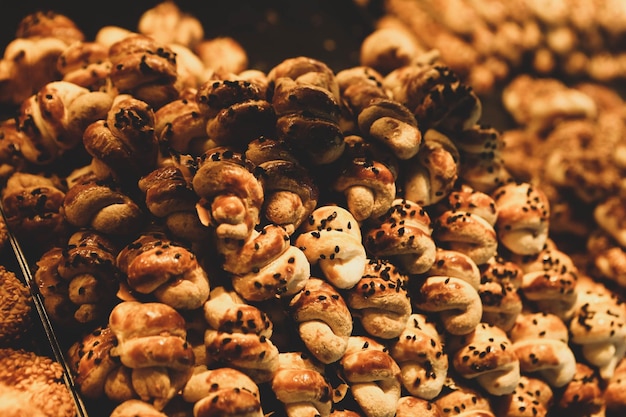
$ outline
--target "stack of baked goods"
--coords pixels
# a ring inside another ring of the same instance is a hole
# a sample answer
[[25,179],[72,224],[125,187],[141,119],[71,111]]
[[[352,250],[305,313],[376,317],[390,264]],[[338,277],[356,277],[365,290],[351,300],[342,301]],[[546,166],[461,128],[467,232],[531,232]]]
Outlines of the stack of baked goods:
[[[310,56],[287,57],[266,72],[248,67],[246,52],[233,38],[206,39],[200,22],[168,1],[146,11],[134,31],[108,25],[90,41],[68,17],[43,12],[24,17],[0,67],[0,98],[16,112],[0,126],[12,152],[2,162],[8,165],[1,196],[8,226],[23,245],[50,321],[59,332],[77,390],[92,413],[116,416],[335,416],[487,416],[620,415],[626,407],[622,389],[626,350],[626,309],[622,293],[574,256],[553,231],[555,220],[553,189],[513,169],[502,133],[485,122],[479,94],[444,60],[440,49],[412,50],[410,59],[390,64],[388,52],[412,43],[406,31],[387,32],[387,49],[364,41],[361,66],[337,70]],[[532,106],[517,104],[520,114]],[[21,76],[34,71],[44,78]]]

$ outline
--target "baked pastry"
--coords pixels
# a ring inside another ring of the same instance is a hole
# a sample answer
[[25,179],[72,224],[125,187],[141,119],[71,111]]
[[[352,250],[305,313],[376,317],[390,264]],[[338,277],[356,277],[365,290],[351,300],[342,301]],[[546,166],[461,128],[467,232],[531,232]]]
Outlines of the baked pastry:
[[85,149],[92,158],[91,165],[96,176],[100,179],[112,178],[129,189],[136,189],[136,183],[139,178],[156,168],[159,154],[158,142],[155,132],[155,116],[153,107],[148,103],[129,94],[117,94],[106,116],[87,126],[82,137]]
[[205,129],[208,137],[215,145],[231,147],[239,152],[244,152],[247,143],[261,136],[272,136],[276,122],[276,114],[278,110],[270,104],[263,94],[262,88],[255,83],[243,80],[233,79],[218,80],[207,80],[198,87],[196,98],[201,115],[205,117],[207,121]]
[[249,376],[257,383],[268,382],[277,368],[278,364],[278,349],[271,340],[273,332],[273,324],[266,314],[257,307],[246,303],[236,292],[229,291],[222,287],[217,287],[212,290],[209,300],[203,305],[204,317],[209,325],[204,334],[204,342],[206,349],[207,363],[211,368],[219,365],[233,367]]
[[568,344],[569,338],[567,326],[557,315],[546,313],[526,313],[518,316],[514,326],[509,332],[509,336],[512,343],[512,348],[520,362],[520,368],[522,373],[539,377],[548,383],[551,387],[558,388],[565,386],[573,379],[576,371],[576,357]]
[[29,403],[42,415],[50,417],[73,417],[77,415],[77,405],[69,388],[64,381],[64,372],[61,364],[46,356],[22,349],[2,348],[0,352],[0,384],[19,391],[20,395],[24,395]]
[[116,296],[119,286],[120,273],[116,265],[117,247],[107,236],[92,230],[78,230],[70,235],[69,239],[63,244],[54,247],[45,252],[37,261],[34,276],[35,281],[39,287],[47,312],[55,322],[80,328],[107,318],[111,310],[118,300]]
[[366,252],[362,242],[361,230],[354,216],[346,209],[340,206],[332,205],[322,205],[315,209],[308,218],[301,226],[296,236],[294,245],[301,249],[304,253],[311,266],[319,267],[323,275],[331,284],[340,289],[350,289],[362,278],[367,262]]
[[505,260],[500,256],[496,256],[480,266],[480,277],[481,283],[478,289],[483,308],[483,312],[482,321],[501,328],[507,332],[513,327],[517,318],[522,311],[524,304],[519,289],[522,285],[522,281],[524,273],[523,269],[514,262]]
[[68,224],[76,228],[89,228],[106,235],[117,236],[131,236],[141,228],[146,218],[143,210],[116,181],[111,179],[105,180],[99,180],[95,174],[89,173],[79,177],[76,181],[65,193],[62,206],[62,211],[64,218]]
[[548,238],[550,210],[548,199],[541,189],[536,187],[529,183],[516,183],[512,182],[499,187],[492,193],[498,212],[498,218],[495,226],[500,243],[512,252],[521,255],[531,255],[539,253],[543,248]]
[[389,150],[400,160],[410,159],[418,152],[422,139],[422,133],[412,112],[401,103],[393,99],[383,86],[383,77],[372,68],[360,66],[339,71],[336,76],[344,105],[352,116],[360,134],[380,144]]
[[498,248],[498,240],[494,226],[498,215],[494,200],[484,193],[468,186],[464,186],[459,189],[453,191],[436,206],[432,236],[440,248],[451,250],[466,254],[478,267],[496,255]]
[[229,275],[233,288],[245,299],[249,301],[263,301],[278,297],[288,297],[299,291],[305,284],[311,274],[311,266],[307,258],[306,251],[299,247],[292,245],[286,230],[279,225],[269,224],[261,229],[254,229],[247,239],[232,247],[228,244],[217,243],[217,250],[223,258],[222,267]]
[[158,301],[178,310],[192,310],[202,307],[209,297],[210,287],[208,274],[200,264],[195,254],[185,245],[169,238],[165,233],[157,232],[142,232],[135,239],[120,250],[116,257],[116,264],[131,291],[137,293],[139,298],[147,296],[154,301]]
[[401,394],[400,369],[397,363],[389,354],[384,346],[372,338],[360,336],[350,336],[345,354],[339,362],[342,375],[349,386],[349,390],[365,416],[370,417],[386,416],[391,417],[395,415]]
[[173,2],[167,1],[163,1],[150,8],[146,9],[139,18],[137,29],[140,33],[153,38],[158,42],[165,44],[174,43],[190,47],[195,47],[204,37],[204,29],[200,20],[196,17],[184,11]]
[[518,256],[510,256],[509,259],[522,268],[523,272],[522,282],[519,288],[526,304],[534,305],[536,310],[555,314],[565,320],[569,319],[576,301],[578,292],[577,287],[581,271],[574,263],[571,257],[557,247],[553,241],[548,240],[546,246],[535,255]]
[[90,91],[100,91],[115,95],[116,91],[113,91],[109,76],[111,69],[111,64],[108,58],[108,47],[101,43],[86,40],[74,42],[69,45],[59,56],[57,62],[57,69],[61,76],[60,80],[72,83],[82,87],[86,88]]
[[617,365],[611,378],[607,382],[603,394],[604,403],[606,404],[606,413],[610,416],[616,416],[622,414],[626,411],[626,399],[624,395],[625,390],[626,378],[624,378],[624,373],[626,370],[626,359],[622,358]]
[[426,315],[419,313],[412,313],[405,328],[396,340],[390,344],[390,354],[400,367],[402,384],[405,390],[415,397],[426,400],[433,400],[442,392],[448,373],[448,356],[444,348],[445,342],[444,336],[435,323],[429,320]]
[[348,135],[344,137],[345,149],[342,156],[339,160],[337,177],[331,182],[334,190],[344,195],[347,208],[358,222],[384,215],[391,206],[396,196],[396,182],[400,168],[396,157],[379,145],[358,135]]
[[167,103],[178,98],[179,92],[176,83],[178,76],[176,61],[176,55],[167,44],[160,42],[149,36],[138,33],[131,33],[110,45],[109,50],[109,59],[111,63],[111,69],[110,76],[112,84],[119,94],[132,96],[139,100],[147,103],[155,110]]
[[118,343],[110,349],[110,355],[119,359],[122,365],[131,369],[131,383],[139,398],[150,403],[160,411],[183,388],[193,371],[194,359],[193,350],[186,340],[185,320],[175,309],[163,303],[153,302],[123,301],[115,306],[109,317],[109,326]]
[[410,64],[397,68],[384,76],[383,86],[391,92],[391,97],[405,106],[414,114],[420,130],[424,132],[431,128],[439,128],[446,131],[461,131],[472,128],[482,116],[482,103],[470,86],[461,81],[458,75],[448,67],[437,62]]
[[21,341],[31,327],[32,321],[31,313],[33,309],[32,296],[29,289],[24,282],[21,281],[15,273],[4,266],[0,265],[0,301],[2,318],[0,320],[0,346],[5,347],[12,346],[16,341]]
[[626,306],[618,293],[612,291],[603,284],[595,281],[590,276],[580,276],[577,286],[577,299],[572,308],[573,314],[569,322],[570,342],[581,349],[582,356],[590,366],[596,369],[601,379],[606,380],[611,378],[619,362],[623,358],[626,351],[625,335],[626,329]]
[[414,157],[404,162],[401,168],[403,175],[403,184],[402,191],[405,198],[426,207],[437,203],[448,196],[455,186],[459,177],[461,159],[458,149],[452,140],[444,134],[434,129],[429,129],[423,134],[422,143],[418,152]]
[[283,227],[289,235],[293,234],[308,217],[317,206],[320,192],[318,184],[314,180],[311,171],[298,159],[293,150],[286,142],[263,136],[253,140],[246,145],[245,158],[253,164],[255,174],[261,183],[264,193],[264,204],[262,210],[263,217],[269,222]]
[[396,417],[443,417],[443,411],[432,401],[412,396],[402,396],[398,401],[398,405],[396,413]]
[[558,413],[562,413],[576,417],[599,415],[605,414],[607,410],[603,400],[603,384],[601,378],[593,368],[582,362],[576,363],[576,372],[571,382],[566,385],[563,389],[555,393],[555,400],[553,409]]
[[302,290],[296,294],[289,302],[289,310],[293,319],[297,324],[300,338],[308,350],[316,359],[325,364],[337,362],[343,355],[347,348],[349,338],[353,330],[353,318],[344,298],[335,287],[323,279],[311,277],[307,282]]
[[201,199],[196,206],[201,223],[214,229],[216,238],[226,242],[247,240],[260,222],[260,214],[264,199],[264,195],[262,185],[249,169],[244,160],[242,154],[227,147],[215,147],[205,152],[199,159],[199,168],[192,180],[192,187]]
[[364,245],[371,257],[388,258],[396,262],[397,266],[406,274],[419,274],[428,270],[434,263],[436,252],[436,246],[432,236],[431,219],[427,212],[418,204],[406,199],[396,198],[387,212],[383,215],[371,221],[364,225],[365,232],[363,238]]
[[278,400],[284,405],[285,413],[288,417],[295,417],[305,415],[317,415],[321,417],[329,417],[332,406],[332,386],[326,378],[323,365],[301,352],[292,351],[279,353],[279,365],[272,378],[271,387]]
[[[92,330],[84,334],[77,340],[71,344],[66,353],[68,364],[78,391],[83,396],[88,399],[110,398],[107,394],[107,385],[112,383],[112,376],[117,368],[122,365],[110,354],[111,349],[117,344],[117,339],[108,326],[98,326]],[[114,397],[110,399],[122,400]]]
[[192,48],[194,52],[200,59],[206,68],[220,77],[229,74],[241,75],[243,73],[251,70],[248,68],[249,62],[248,53],[244,48],[234,37],[224,35],[215,37],[202,39]]
[[155,123],[154,127],[161,149],[162,157],[167,158],[168,154],[173,153],[177,153],[188,154],[194,157],[198,157],[212,145],[209,140],[206,130],[207,117],[202,114],[200,107],[196,99],[196,92],[189,97],[181,97],[165,104],[155,111]]
[[369,261],[365,268],[363,276],[351,289],[347,290],[346,301],[354,318],[358,320],[365,331],[369,336],[382,339],[392,339],[399,336],[406,326],[412,311],[412,307],[407,288],[408,277],[404,275],[390,262],[378,259]]
[[498,416],[509,417],[547,417],[554,404],[554,394],[550,385],[541,379],[522,375],[518,384],[514,391],[510,394],[498,397],[494,404],[494,408]]
[[110,417],[128,417],[139,416],[139,415],[147,417],[166,417],[168,414],[163,413],[152,405],[144,401],[137,399],[130,399],[122,402],[115,406],[115,407],[111,412]]
[[[0,121],[0,137],[3,137],[0,141],[0,183],[4,185],[10,176],[14,173],[19,171],[23,172],[28,170],[29,163],[27,156],[29,150],[38,153],[34,150],[29,148],[27,143],[28,137],[21,131],[17,127],[17,122],[15,118],[11,118]],[[37,159],[32,153],[28,156]]]
[[15,172],[8,179],[1,193],[5,221],[7,226],[24,244],[27,249],[39,252],[44,251],[66,237],[69,227],[64,214],[63,204],[66,193],[64,188],[55,177],[47,177],[42,174],[36,174],[25,172]]
[[509,394],[515,390],[520,379],[520,362],[512,348],[512,342],[502,329],[481,322],[471,333],[460,336],[454,336],[447,339],[453,369],[463,378],[475,381],[490,394],[497,396]]
[[336,161],[342,154],[345,146],[343,133],[340,124],[340,93],[335,74],[325,63],[315,59],[301,56],[285,59],[268,71],[267,78],[271,86],[268,90],[268,95],[276,114],[276,138],[286,142],[305,158],[308,164],[317,165],[325,165]]
[[460,277],[441,275],[432,275],[420,279],[412,285],[411,298],[412,303],[419,311],[434,313],[441,322],[446,332],[455,335],[463,335],[470,334],[481,322],[483,310],[480,297],[476,288],[472,284]]
[[193,404],[193,415],[199,417],[219,416],[254,417],[263,417],[259,388],[255,382],[245,374],[233,368],[227,367],[208,369],[200,366],[194,373],[184,386],[181,395],[186,402]]
[[462,381],[457,381],[433,401],[442,411],[445,417],[472,417],[476,416],[485,417],[495,417],[496,415],[491,403],[490,397],[483,391]]
[[182,168],[173,164],[157,168],[139,179],[138,184],[139,189],[144,194],[146,207],[151,214],[157,218],[162,219],[163,223],[173,236],[179,239],[192,242],[205,240],[209,235],[208,228],[201,223],[196,211],[196,205],[199,199],[191,185],[191,178],[187,178]]

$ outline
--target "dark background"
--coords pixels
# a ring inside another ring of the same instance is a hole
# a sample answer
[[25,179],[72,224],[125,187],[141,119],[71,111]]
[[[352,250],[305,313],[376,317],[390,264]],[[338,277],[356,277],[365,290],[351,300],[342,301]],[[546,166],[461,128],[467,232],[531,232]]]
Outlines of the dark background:
[[[183,12],[187,12],[199,19],[203,25],[206,38],[221,36],[232,36],[243,45],[249,56],[251,68],[267,70],[284,59],[300,55],[305,55],[324,61],[335,71],[358,64],[358,50],[363,39],[372,29],[374,21],[379,12],[373,1],[367,8],[357,6],[353,0],[312,0],[304,1],[282,0],[241,0],[207,1],[179,0],[175,2]],[[0,48],[1,52],[14,37],[19,22],[24,16],[37,10],[52,10],[70,17],[85,34],[88,40],[92,40],[99,29],[106,25],[114,25],[135,31],[141,14],[148,9],[160,3],[160,1],[106,0],[98,2],[36,1],[13,1],[10,7],[3,7],[0,16]]]

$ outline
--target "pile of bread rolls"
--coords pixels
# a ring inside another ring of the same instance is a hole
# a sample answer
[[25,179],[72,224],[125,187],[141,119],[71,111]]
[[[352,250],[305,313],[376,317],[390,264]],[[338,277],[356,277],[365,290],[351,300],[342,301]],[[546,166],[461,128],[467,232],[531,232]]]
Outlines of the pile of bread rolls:
[[[552,236],[553,196],[531,177],[519,178],[508,163],[502,133],[486,124],[477,92],[440,59],[440,51],[428,50],[381,72],[371,62],[384,61],[383,52],[364,42],[363,65],[336,71],[311,56],[288,57],[266,72],[247,67],[246,53],[233,38],[206,39],[199,21],[168,1],[144,12],[135,31],[108,26],[89,41],[67,17],[50,12],[24,18],[0,65],[0,101],[15,113],[1,123],[2,208],[9,228],[24,247],[49,318],[62,337],[76,389],[94,415],[127,416],[357,416],[375,417],[483,415],[487,416],[618,415],[626,408],[622,387],[626,370],[626,306],[618,290],[593,274]],[[402,46],[406,33],[396,32],[389,44]]]

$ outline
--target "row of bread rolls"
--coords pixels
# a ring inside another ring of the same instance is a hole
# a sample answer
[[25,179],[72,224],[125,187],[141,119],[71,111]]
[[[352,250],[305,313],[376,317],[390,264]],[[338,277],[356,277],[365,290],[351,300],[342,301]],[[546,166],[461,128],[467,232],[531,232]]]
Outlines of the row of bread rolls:
[[[386,61],[417,59],[414,51],[439,50],[442,59],[466,82],[472,85],[482,94],[494,93],[506,81],[520,72],[576,78],[584,78],[603,82],[620,80],[624,77],[625,59],[623,42],[626,31],[626,8],[621,1],[592,2],[577,0],[560,0],[547,3],[536,1],[467,0],[422,1],[411,0],[390,0],[382,2],[383,15],[378,17],[377,29],[367,43],[381,51],[386,50]],[[410,35],[402,44],[399,55],[394,55],[384,46],[391,33],[400,30]],[[384,71],[384,64],[377,68]]]
[[[95,90],[63,80],[49,80],[21,102],[15,118],[2,124],[13,150],[31,149],[33,154],[12,152],[12,169],[1,195],[9,226],[28,247],[49,318],[67,332],[68,356],[79,392],[86,398],[111,403],[112,415],[259,415],[272,411],[289,415],[368,415],[457,415],[468,412],[507,416],[590,409],[597,414],[624,408],[619,391],[626,341],[626,310],[619,295],[584,272],[550,237],[551,209],[547,194],[531,181],[516,181],[504,164],[501,133],[481,123],[481,100],[452,70],[437,63],[433,54],[382,75],[369,65],[335,72],[321,61],[306,57],[287,58],[265,74],[243,68],[204,67],[199,78],[188,77],[189,57],[176,41],[145,29],[143,34],[106,27],[106,40],[102,82]],[[93,107],[63,105],[84,96],[97,98]],[[525,391],[525,384],[537,384],[542,395]],[[182,18],[176,7],[160,17]],[[188,33],[188,23],[167,33]],[[55,16],[39,21],[54,28]]]

